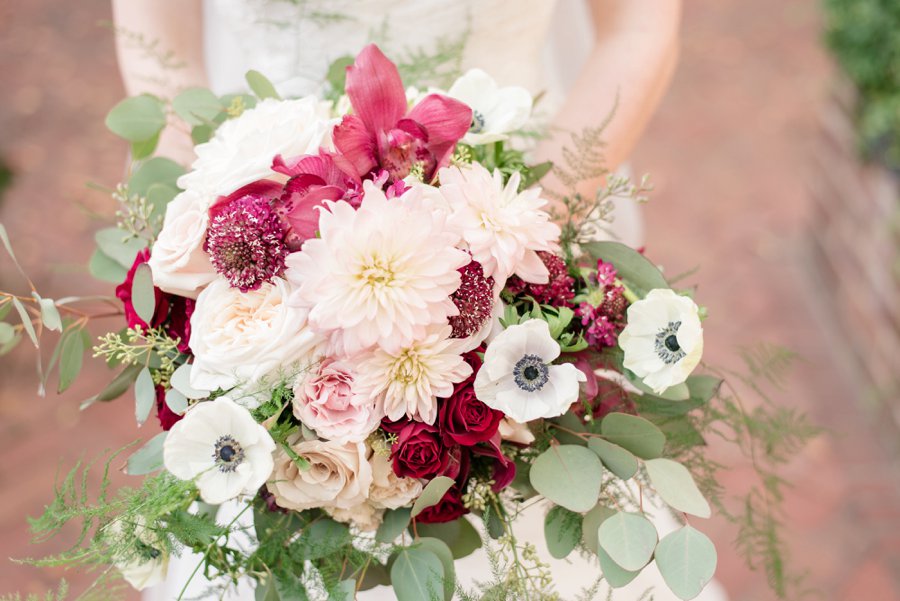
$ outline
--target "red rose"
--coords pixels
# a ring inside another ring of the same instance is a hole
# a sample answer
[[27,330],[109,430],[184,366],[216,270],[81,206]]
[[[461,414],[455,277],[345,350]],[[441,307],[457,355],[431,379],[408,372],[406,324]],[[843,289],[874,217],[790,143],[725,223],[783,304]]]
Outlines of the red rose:
[[463,504],[462,499],[461,486],[458,484],[449,489],[439,503],[425,509],[415,518],[417,522],[424,523],[443,523],[453,521],[470,512]]
[[168,335],[179,338],[178,350],[184,353],[191,353],[190,345],[191,327],[190,319],[194,311],[196,301],[192,299],[173,295],[167,295],[169,302],[169,317],[168,324],[166,328]]
[[133,264],[127,273],[125,281],[116,287],[116,296],[123,302],[127,324],[131,328],[147,329],[149,327],[158,327],[165,321],[168,314],[168,297],[158,288],[154,288],[155,298],[155,309],[149,325],[136,314],[132,300],[132,291],[133,281],[136,271],[141,264],[147,263],[150,256],[150,250],[145,248],[138,253]]
[[477,456],[484,456],[493,459],[493,465],[492,478],[494,482],[492,489],[495,492],[499,492],[507,486],[514,480],[516,473],[516,463],[504,455],[501,448],[501,441],[499,433],[484,445],[475,446],[471,448],[472,453]]
[[165,402],[165,397],[166,389],[162,386],[156,386],[156,394],[157,416],[162,430],[167,431],[171,429],[174,424],[181,420],[184,416],[173,412]]
[[449,450],[443,442],[437,427],[419,422],[410,421],[397,432],[397,441],[392,447],[393,472],[402,477],[423,478],[432,478],[445,472],[450,462],[450,455]]
[[441,401],[438,421],[441,432],[447,442],[454,442],[461,445],[470,446],[489,440],[497,431],[504,414],[491,408],[476,398],[471,379],[456,385],[453,394],[448,398]]

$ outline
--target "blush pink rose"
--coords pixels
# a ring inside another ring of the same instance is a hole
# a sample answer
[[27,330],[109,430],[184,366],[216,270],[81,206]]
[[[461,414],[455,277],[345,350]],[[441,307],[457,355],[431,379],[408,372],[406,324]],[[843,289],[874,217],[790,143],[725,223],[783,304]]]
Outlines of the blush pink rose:
[[331,359],[326,359],[310,373],[299,377],[294,387],[293,413],[302,423],[314,430],[320,437],[343,444],[350,442],[362,442],[376,428],[383,416],[377,409],[376,403],[368,397],[354,392],[354,375],[350,366],[345,363]]

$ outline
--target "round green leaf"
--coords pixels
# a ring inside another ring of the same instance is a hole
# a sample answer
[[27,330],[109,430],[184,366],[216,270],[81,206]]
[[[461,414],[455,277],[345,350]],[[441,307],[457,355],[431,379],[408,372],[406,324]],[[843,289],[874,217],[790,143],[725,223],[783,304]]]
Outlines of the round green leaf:
[[136,313],[147,324],[151,323],[156,307],[155,291],[150,268],[147,263],[141,263],[137,268],[134,274],[132,285],[132,303]]
[[598,555],[600,550],[598,539],[598,530],[601,524],[607,519],[616,514],[615,510],[599,504],[585,514],[582,524],[582,539],[586,547]]
[[562,507],[555,506],[545,515],[544,528],[545,538],[550,555],[558,559],[564,559],[574,550],[582,536],[582,515],[572,512]]
[[444,575],[442,580],[444,596],[445,601],[451,601],[456,585],[456,580],[454,562],[454,558],[451,551],[445,542],[439,539],[430,537],[421,537],[415,541],[419,548],[424,549],[433,553],[439,558],[442,564]]
[[611,588],[620,588],[625,586],[637,577],[641,571],[631,571],[625,570],[615,563],[602,548],[598,548],[597,553],[600,565],[604,578]]
[[598,455],[607,469],[623,480],[627,480],[633,477],[638,469],[638,464],[637,460],[633,454],[621,447],[606,440],[592,437],[587,446]]
[[538,492],[556,504],[576,512],[586,512],[595,505],[599,496],[602,478],[603,466],[596,454],[584,447],[572,445],[553,446],[543,453],[533,462],[530,472],[530,482]]
[[154,157],[142,163],[129,179],[128,186],[130,192],[142,196],[147,196],[150,187],[154,184],[164,184],[177,189],[177,179],[186,172],[183,167],[170,159],[163,157]]
[[41,318],[43,323],[46,328],[52,331],[62,331],[62,319],[54,301],[48,298],[42,298],[35,292],[31,295],[38,301],[41,312]]
[[405,529],[410,521],[410,508],[397,508],[399,509],[390,510],[385,513],[382,523],[378,528],[375,537],[377,541],[386,544],[391,543],[396,540]]
[[156,393],[154,384],[149,369],[145,367],[139,373],[136,380],[134,389],[135,393],[136,405],[135,414],[138,425],[142,425],[147,419],[156,402]]
[[160,135],[158,134],[149,139],[144,141],[136,142],[131,142],[131,157],[133,161],[137,161],[145,159],[152,155],[158,146]]
[[689,471],[682,464],[669,459],[659,458],[646,461],[645,466],[651,482],[655,490],[666,503],[674,509],[703,518],[709,518],[711,514],[710,506],[697,487]]
[[451,478],[444,476],[437,476],[426,485],[421,494],[416,500],[413,505],[411,515],[414,518],[427,508],[435,505],[439,503],[447,491],[454,485],[455,481]]
[[226,108],[216,95],[207,88],[188,88],[177,95],[172,101],[173,109],[184,121],[193,126],[200,125],[213,120],[216,116]]
[[469,555],[482,546],[481,536],[472,524],[466,518],[462,517],[451,522],[428,524],[417,524],[416,529],[420,536],[436,538],[445,542],[450,549],[454,558],[459,559]]
[[89,273],[98,280],[111,283],[121,283],[125,278],[127,274],[127,269],[118,262],[109,257],[99,249],[96,248],[90,259],[88,267]]
[[157,135],[166,124],[166,117],[163,103],[157,98],[148,94],[127,98],[115,105],[106,118],[106,126],[115,134],[131,142],[140,142],[148,140]]
[[163,448],[168,432],[161,432],[149,440],[144,446],[129,457],[127,461],[126,472],[130,475],[144,475],[163,468]]
[[668,586],[680,599],[687,600],[695,598],[712,578],[716,570],[717,558],[715,547],[708,537],[690,526],[686,526],[669,534],[660,541],[655,554],[655,560],[662,576]]
[[665,436],[659,428],[649,421],[640,417],[622,413],[609,413],[601,423],[601,434],[609,441],[644,459],[652,459],[661,456],[666,441]]
[[185,363],[176,368],[170,379],[171,386],[188,399],[203,399],[209,397],[209,392],[193,388],[190,383],[190,375],[193,364]]
[[610,241],[597,241],[581,245],[582,251],[595,259],[601,259],[615,266],[620,278],[626,281],[635,292],[642,296],[657,288],[669,288],[668,283],[658,268],[642,254],[622,243]]
[[251,70],[246,73],[245,78],[250,88],[258,98],[262,99],[269,98],[280,99],[280,97],[271,81],[258,71]]
[[440,558],[432,551],[419,547],[413,547],[400,550],[392,562],[390,572],[392,585],[398,601],[418,601],[429,600],[443,592],[444,567]]
[[605,551],[614,562],[627,571],[639,571],[650,561],[658,539],[656,530],[652,523],[645,517],[639,514],[618,512],[600,525],[598,532],[599,547]]
[[146,245],[145,241],[135,238],[131,238],[123,231],[115,227],[100,229],[95,234],[95,241],[99,249],[105,256],[114,261],[127,270],[131,268],[137,255]]
[[173,388],[170,389],[165,392],[165,403],[171,411],[179,415],[183,415],[187,410],[189,406],[188,399],[179,391]]
[[0,347],[8,343],[14,339],[15,335],[15,329],[10,323],[0,322]]

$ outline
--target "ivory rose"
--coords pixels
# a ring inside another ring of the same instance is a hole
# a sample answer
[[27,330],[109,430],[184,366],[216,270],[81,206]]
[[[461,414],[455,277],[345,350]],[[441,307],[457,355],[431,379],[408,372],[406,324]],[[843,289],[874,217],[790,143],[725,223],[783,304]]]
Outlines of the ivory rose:
[[414,478],[397,476],[393,470],[390,457],[375,453],[371,458],[370,462],[373,478],[369,501],[373,506],[389,509],[396,509],[411,504],[422,492],[423,486],[420,480]]

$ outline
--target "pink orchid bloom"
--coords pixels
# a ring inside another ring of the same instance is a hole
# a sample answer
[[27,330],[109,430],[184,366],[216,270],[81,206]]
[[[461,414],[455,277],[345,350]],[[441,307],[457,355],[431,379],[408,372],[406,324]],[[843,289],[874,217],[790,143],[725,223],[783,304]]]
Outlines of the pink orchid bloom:
[[353,65],[347,68],[346,88],[354,113],[346,116],[334,130],[333,139],[336,147],[353,165],[361,178],[381,168],[388,172],[391,181],[397,181],[407,176],[414,165],[422,163],[426,181],[430,180],[439,169],[447,164],[456,144],[469,129],[472,119],[472,110],[467,105],[443,95],[430,94],[409,111],[403,85],[397,68],[374,44],[370,44],[359,53]]

